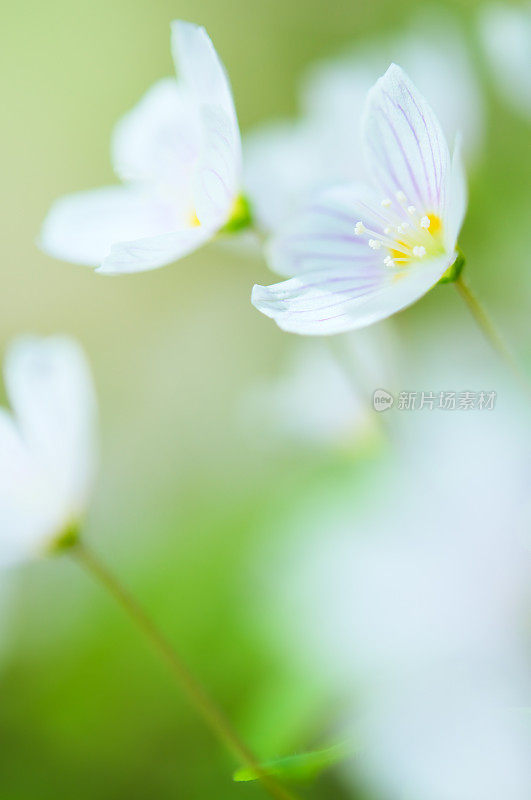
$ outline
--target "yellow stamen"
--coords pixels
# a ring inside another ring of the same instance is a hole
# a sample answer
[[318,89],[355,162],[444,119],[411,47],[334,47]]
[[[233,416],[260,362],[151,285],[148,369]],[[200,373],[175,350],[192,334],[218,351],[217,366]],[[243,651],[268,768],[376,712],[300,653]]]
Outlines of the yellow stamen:
[[197,227],[201,224],[195,209],[192,209],[189,216],[189,223],[190,227]]
[[430,222],[429,229],[428,227],[429,232],[432,236],[440,232],[442,227],[442,223],[440,218],[436,215],[432,213],[426,215]]

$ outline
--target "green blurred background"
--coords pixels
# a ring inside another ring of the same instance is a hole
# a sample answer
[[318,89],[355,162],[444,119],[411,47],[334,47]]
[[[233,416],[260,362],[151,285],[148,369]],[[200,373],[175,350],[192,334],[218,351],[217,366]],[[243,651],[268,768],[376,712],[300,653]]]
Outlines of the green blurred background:
[[[101,469],[87,536],[139,596],[234,719],[236,726],[263,758],[325,743],[334,722],[334,700],[320,684],[292,666],[270,637],[249,609],[260,605],[247,574],[263,539],[274,540],[281,513],[323,481],[361,474],[368,455],[255,447],[237,421],[240,397],[254,381],[276,373],[294,340],[253,309],[248,299],[253,282],[272,282],[264,262],[214,245],[173,266],[150,273],[112,279],[45,257],[34,244],[50,202],[64,193],[114,182],[108,153],[111,126],[157,78],[172,73],[169,39],[169,20],[182,17],[205,25],[229,71],[242,130],[263,120],[295,112],[297,77],[310,62],[379,33],[398,31],[420,4],[399,0],[327,0],[194,0],[111,0],[82,3],[21,1],[3,4],[0,79],[5,118],[0,133],[3,158],[0,347],[16,334],[66,332],[79,338],[91,360],[101,407]],[[10,578],[12,595],[0,669],[0,797],[12,800],[32,798],[227,798],[263,796],[259,787],[231,784],[232,764],[182,701],[166,671],[133,628],[96,585],[67,558],[30,566]],[[526,238],[531,199],[521,169],[527,162],[528,129],[493,96],[480,62],[488,105],[486,156],[472,177],[470,210],[460,242],[468,257],[468,275],[498,318],[521,359],[529,357],[528,306],[531,289]],[[426,324],[435,324],[442,333],[470,323],[452,287],[440,287],[396,320],[408,353],[414,350]],[[352,797],[331,773],[307,794],[324,798]],[[445,4],[472,34],[478,3]],[[448,359],[461,359],[459,348],[449,350]]]

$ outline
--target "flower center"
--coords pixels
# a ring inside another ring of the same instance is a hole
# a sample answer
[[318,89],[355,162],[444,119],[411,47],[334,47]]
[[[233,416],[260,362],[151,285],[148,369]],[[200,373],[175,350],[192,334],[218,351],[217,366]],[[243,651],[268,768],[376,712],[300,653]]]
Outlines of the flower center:
[[366,237],[368,246],[373,250],[383,250],[383,262],[386,267],[401,267],[425,258],[441,254],[444,250],[442,239],[442,222],[439,216],[432,211],[419,212],[414,206],[409,204],[403,192],[397,192],[395,204],[390,198],[384,199],[381,204],[384,210],[381,216],[384,221],[383,231],[370,229],[361,221],[356,223],[354,230],[355,236]]

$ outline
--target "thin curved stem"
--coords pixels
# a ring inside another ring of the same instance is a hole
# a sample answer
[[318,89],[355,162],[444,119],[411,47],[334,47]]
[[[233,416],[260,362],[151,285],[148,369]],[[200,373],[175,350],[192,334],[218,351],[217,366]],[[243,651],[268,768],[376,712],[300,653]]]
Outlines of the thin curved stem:
[[297,796],[289,791],[275,779],[263,772],[254,755],[242,741],[221,709],[189,670],[172,645],[137,601],[96,554],[82,542],[78,541],[70,551],[80,564],[109,592],[151,643],[154,648],[168,665],[177,683],[200,717],[238,762],[252,769],[263,786],[275,800],[297,800]]
[[528,396],[531,397],[531,385],[530,381],[514,357],[502,338],[486,310],[475,294],[466,282],[461,274],[454,282],[457,290],[465,302],[483,334],[509,367],[525,390]]

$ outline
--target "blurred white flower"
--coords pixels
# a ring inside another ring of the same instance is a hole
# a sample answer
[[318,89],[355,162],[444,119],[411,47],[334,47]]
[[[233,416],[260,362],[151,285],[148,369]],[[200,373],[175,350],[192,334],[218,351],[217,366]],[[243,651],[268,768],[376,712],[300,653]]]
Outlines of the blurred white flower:
[[519,113],[529,120],[531,119],[531,3],[527,2],[517,6],[499,3],[493,3],[481,7],[479,22],[482,41],[491,69],[491,73],[500,97],[511,105]]
[[370,407],[342,369],[322,346],[315,348],[305,347],[290,353],[290,360],[284,373],[276,379],[255,385],[245,398],[245,418],[252,417],[255,423],[259,420],[261,434],[266,433],[266,442],[270,442],[272,437],[277,440],[312,446],[330,446],[340,448],[352,446],[374,433],[375,424]]
[[523,712],[531,695],[529,664],[529,620],[531,576],[531,507],[528,496],[531,467],[526,421],[514,416],[514,402],[509,416],[494,412],[412,415],[405,420],[404,436],[396,453],[370,484],[356,487],[355,482],[335,494],[325,491],[320,503],[313,492],[305,507],[289,522],[292,543],[274,555],[277,572],[271,591],[281,610],[286,644],[301,664],[327,679],[341,703],[360,749],[351,769],[381,797],[399,800],[526,800],[531,790],[531,727]]
[[4,371],[5,387],[14,414],[0,408],[0,565],[5,566],[49,552],[62,538],[74,533],[84,515],[92,486],[95,456],[95,429],[96,403],[89,369],[80,347],[70,339],[59,337],[18,339],[9,347],[5,359]]
[[370,91],[366,102],[362,130],[368,165],[372,173],[375,189],[356,184],[337,186],[320,194],[273,240],[270,250],[270,264],[279,274],[295,276],[289,280],[268,287],[254,286],[252,303],[286,331],[310,335],[334,334],[366,326],[389,316],[414,302],[435,285],[457,258],[456,243],[466,209],[466,186],[458,146],[452,161],[440,124],[431,108],[400,67],[393,64]]
[[394,336],[381,325],[378,330],[364,331],[342,340],[342,349],[334,352],[322,341],[298,341],[298,346],[291,351],[283,370],[275,377],[257,382],[245,394],[238,413],[252,432],[258,433],[261,444],[285,444],[292,449],[293,443],[312,447],[351,448],[378,440],[379,422],[372,408],[371,398],[374,390],[382,385],[394,386],[393,368],[399,360]]
[[98,273],[113,274],[143,271],[166,265],[200,247],[227,225],[236,228],[246,220],[247,206],[241,194],[241,141],[231,90],[224,68],[205,30],[194,24],[178,21],[172,23],[172,51],[178,77],[160,80],[146,94],[139,104],[118,123],[112,139],[112,160],[116,172],[125,184],[70,195],[57,201],[45,220],[40,240],[41,247],[52,256],[76,263],[99,266]]
[[362,109],[368,90],[390,62],[400,63],[421,92],[428,97],[448,140],[452,141],[459,130],[463,136],[463,153],[468,164],[476,161],[482,152],[484,121],[483,98],[463,33],[450,15],[435,9],[429,9],[416,17],[407,29],[393,38],[380,38],[366,44],[360,44],[349,54],[320,62],[309,70],[301,84],[302,114],[297,120],[267,123],[244,136],[244,173],[256,218],[265,230],[277,230],[298,209],[309,195],[330,185],[364,179],[366,174],[359,132]]

